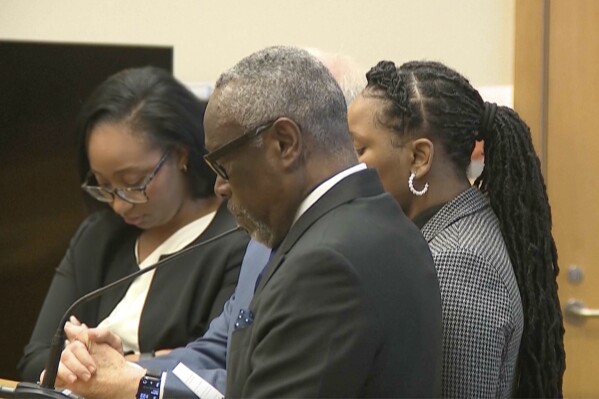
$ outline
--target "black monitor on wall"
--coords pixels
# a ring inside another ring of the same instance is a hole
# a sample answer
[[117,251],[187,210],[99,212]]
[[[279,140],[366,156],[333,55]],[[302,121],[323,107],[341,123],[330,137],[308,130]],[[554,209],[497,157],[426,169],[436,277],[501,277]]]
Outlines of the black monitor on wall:
[[0,378],[19,379],[16,369],[16,365],[28,340],[55,269],[64,255],[70,239],[87,213],[79,185],[76,156],[75,120],[81,104],[96,86],[109,76],[125,68],[153,65],[173,72],[173,49],[169,47],[0,41],[0,320]]

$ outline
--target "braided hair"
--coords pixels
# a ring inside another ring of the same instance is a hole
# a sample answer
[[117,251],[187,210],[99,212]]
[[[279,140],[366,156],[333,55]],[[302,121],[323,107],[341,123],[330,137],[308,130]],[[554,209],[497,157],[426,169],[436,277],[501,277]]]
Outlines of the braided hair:
[[465,175],[476,140],[484,140],[485,168],[474,184],[487,196],[498,219],[518,284],[524,313],[524,328],[519,351],[515,392],[516,397],[562,397],[562,382],[565,365],[563,338],[564,330],[556,279],[559,271],[556,247],[551,231],[551,212],[539,160],[534,150],[529,128],[512,108],[485,103],[479,94],[462,75],[440,63],[415,61],[406,63],[397,68],[391,61],[381,61],[367,73],[368,83],[363,95],[385,99],[387,105],[379,115],[379,121],[402,137],[426,136],[440,143],[451,160],[457,172]]

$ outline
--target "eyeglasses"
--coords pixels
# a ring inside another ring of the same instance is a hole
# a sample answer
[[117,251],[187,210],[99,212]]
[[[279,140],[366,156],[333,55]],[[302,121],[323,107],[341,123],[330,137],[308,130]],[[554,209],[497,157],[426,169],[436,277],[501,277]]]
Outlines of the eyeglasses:
[[167,158],[170,152],[166,152],[161,158],[149,175],[140,186],[134,187],[115,188],[111,189],[100,186],[89,185],[88,183],[92,176],[91,169],[85,181],[80,187],[94,198],[99,201],[108,203],[113,202],[116,194],[121,199],[132,204],[140,204],[148,201],[146,190],[151,181],[156,175]]
[[252,130],[248,131],[217,149],[205,155],[204,160],[216,174],[225,180],[229,179],[227,172],[221,164],[217,162],[218,159],[240,147],[271,127],[276,122],[277,119],[268,122]]

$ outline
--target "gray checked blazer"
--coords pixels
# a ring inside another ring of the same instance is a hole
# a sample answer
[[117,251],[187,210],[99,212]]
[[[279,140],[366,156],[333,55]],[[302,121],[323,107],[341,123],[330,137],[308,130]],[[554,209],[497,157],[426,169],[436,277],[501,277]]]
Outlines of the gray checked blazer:
[[443,312],[443,352],[442,397],[471,398],[506,398],[511,396],[523,325],[522,305],[516,280],[497,218],[484,195],[476,188],[470,188],[445,205],[424,225],[422,232],[431,249],[440,282]]

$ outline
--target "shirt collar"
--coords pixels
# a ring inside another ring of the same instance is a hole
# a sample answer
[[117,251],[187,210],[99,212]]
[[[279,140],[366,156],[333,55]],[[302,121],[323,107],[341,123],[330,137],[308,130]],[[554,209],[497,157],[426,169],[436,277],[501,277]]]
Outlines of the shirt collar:
[[302,202],[295,215],[293,223],[294,223],[315,203],[327,192],[339,182],[343,179],[350,175],[363,170],[367,168],[364,163],[360,163],[344,170],[326,180],[315,188]]
[[[216,211],[214,211],[197,219],[182,227],[178,230],[161,244],[139,264],[140,269],[145,268],[159,261],[161,256],[172,254],[181,250],[190,244],[202,234],[208,227],[216,215]],[[139,237],[135,245],[135,253],[137,258],[138,251]]]

